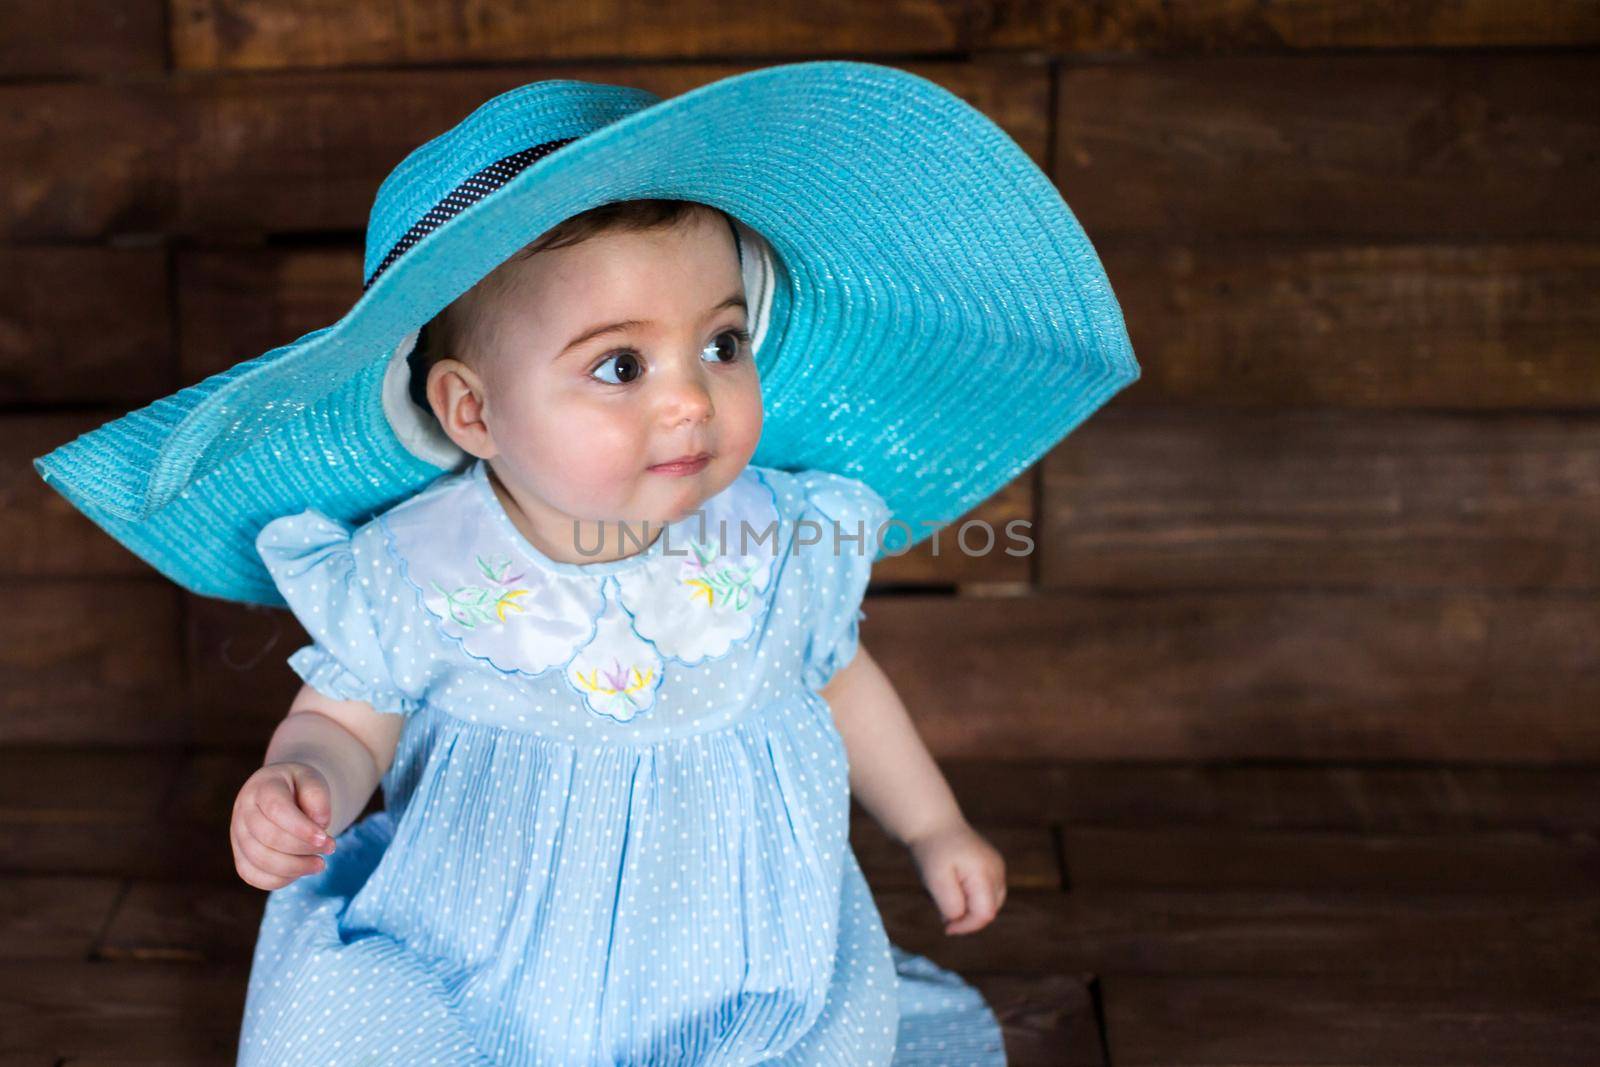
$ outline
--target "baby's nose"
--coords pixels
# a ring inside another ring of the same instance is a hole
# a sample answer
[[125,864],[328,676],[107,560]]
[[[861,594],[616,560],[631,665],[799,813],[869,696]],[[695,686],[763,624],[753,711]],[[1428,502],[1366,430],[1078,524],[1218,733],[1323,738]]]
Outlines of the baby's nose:
[[685,381],[674,385],[665,405],[669,425],[680,425],[686,422],[705,421],[714,415],[714,403],[710,392],[702,383],[695,381]]

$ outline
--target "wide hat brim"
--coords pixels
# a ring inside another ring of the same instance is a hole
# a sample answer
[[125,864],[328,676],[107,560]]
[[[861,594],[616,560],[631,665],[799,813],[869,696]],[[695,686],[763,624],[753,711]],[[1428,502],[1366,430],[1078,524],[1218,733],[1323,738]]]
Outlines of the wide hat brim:
[[[1094,248],[1054,185],[1012,139],[982,113],[935,83],[897,68],[846,60],[761,67],[662,101],[638,89],[573,82],[536,83],[495,99],[505,105],[541,85],[586,94],[628,113],[545,156],[426,235],[384,269],[342,319],[82,435],[33,462],[48,484],[155,569],[196,594],[248,603],[284,605],[255,549],[255,536],[270,519],[309,508],[357,525],[453,469],[393,421],[395,355],[418,328],[529,241],[575,214],[607,202],[651,198],[694,200],[719,208],[756,235],[762,261],[745,260],[746,282],[769,267],[755,354],[764,396],[764,429],[752,463],[789,470],[817,468],[860,478],[882,494],[903,527],[887,539],[893,549],[916,544],[1004,486],[1139,375],[1122,314]],[[428,148],[446,142],[477,144],[488,160],[530,147],[507,142],[505,109],[486,105],[407,158],[383,183],[420,218],[436,194]]]

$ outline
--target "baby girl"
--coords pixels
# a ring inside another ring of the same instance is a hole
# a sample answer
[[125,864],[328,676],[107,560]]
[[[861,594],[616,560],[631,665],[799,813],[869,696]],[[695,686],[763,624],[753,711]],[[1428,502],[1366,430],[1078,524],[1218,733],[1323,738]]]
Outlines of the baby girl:
[[[412,398],[471,460],[358,529],[308,510],[269,522],[256,543],[276,583],[314,640],[289,659],[305,682],[234,804],[230,833],[239,876],[271,894],[254,961],[240,1063],[1004,1063],[994,1019],[972,986],[888,942],[847,840],[850,794],[910,853],[948,934],[968,934],[989,924],[1006,898],[1003,858],[968,824],[885,673],[858,640],[859,604],[889,511],[879,493],[845,475],[752,466],[764,419],[737,228],[719,209],[680,199],[602,204],[546,231],[430,320],[410,357]],[[380,783],[387,810],[357,821]]]
[[968,823],[858,629],[875,558],[960,516],[1013,479],[1139,374],[1119,308],[1094,249],[1048,177],[1002,129],[957,95],[913,73],[868,62],[812,61],[744,71],[667,99],[633,86],[550,79],[503,92],[407,155],[379,186],[367,227],[361,296],[338,321],[106,424],[33,461],[44,479],[127,547],[194,594],[291,609],[312,640],[287,658],[303,685],[235,802],[229,832],[239,876],[268,893],[249,977],[238,1057],[240,1065],[724,1065],[992,1067],[1006,1063],[999,1020],[973,984],[890,941],[849,839],[851,796],[908,850],[949,935],[990,925],[1007,896],[1003,859]]

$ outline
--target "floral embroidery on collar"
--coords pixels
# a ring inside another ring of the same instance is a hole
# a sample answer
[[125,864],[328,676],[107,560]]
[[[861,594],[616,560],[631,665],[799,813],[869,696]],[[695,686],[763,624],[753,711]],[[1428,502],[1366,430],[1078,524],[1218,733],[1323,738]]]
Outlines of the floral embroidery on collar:
[[755,630],[777,562],[777,511],[773,492],[759,476],[742,476],[715,498],[718,507],[705,506],[703,528],[690,520],[683,543],[669,545],[660,563],[617,574],[621,603],[633,615],[633,630],[663,654],[691,665],[724,656],[732,645],[747,638]]
[[665,528],[658,549],[629,566],[590,573],[552,570],[507,532],[510,525],[497,501],[472,481],[472,470],[442,479],[378,517],[388,550],[432,623],[468,655],[502,672],[536,675],[560,666],[570,688],[597,714],[625,722],[653,707],[670,660],[691,666],[720,657],[754,633],[765,607],[780,553],[777,496],[756,468],[749,467],[732,483],[686,518]]

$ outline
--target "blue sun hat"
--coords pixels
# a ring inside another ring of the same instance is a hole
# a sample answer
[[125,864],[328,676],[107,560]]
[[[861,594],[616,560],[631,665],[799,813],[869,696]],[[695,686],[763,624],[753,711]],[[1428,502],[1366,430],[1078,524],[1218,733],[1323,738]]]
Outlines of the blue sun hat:
[[254,546],[268,520],[309,508],[357,525],[471,461],[410,398],[410,355],[420,327],[519,249],[565,219],[608,202],[660,198],[707,203],[733,218],[764,402],[764,429],[752,463],[786,470],[821,469],[860,479],[878,491],[895,514],[882,552],[912,547],[1007,484],[1139,375],[1121,312],[1093,246],[1052,183],[1013,140],[982,113],[935,83],[892,66],[819,60],[759,68],[665,99],[636,88],[569,80],[538,81],[498,95],[407,156],[379,186],[366,233],[363,294],[339,320],[90,431],[32,461],[48,484],[152,567],[195,594],[260,605],[285,605]]

